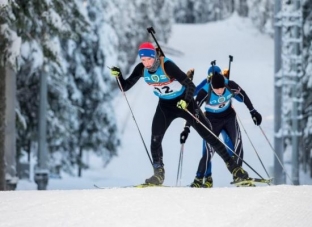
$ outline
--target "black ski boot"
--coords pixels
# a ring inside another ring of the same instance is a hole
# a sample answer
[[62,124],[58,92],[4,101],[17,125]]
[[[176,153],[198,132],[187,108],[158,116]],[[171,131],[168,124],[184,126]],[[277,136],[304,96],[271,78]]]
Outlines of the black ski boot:
[[163,167],[164,166],[158,165],[154,165],[154,175],[151,177],[145,180],[146,185],[147,184],[156,185],[162,185],[164,181],[165,177],[165,171]]
[[190,186],[190,187],[197,188],[201,188],[203,185],[203,178],[198,178],[196,177]]
[[242,179],[247,179],[249,176],[247,172],[240,166],[236,163],[235,162],[233,158],[231,159],[226,163],[227,167],[229,170],[233,175],[234,182],[235,181]]
[[204,188],[212,188],[213,186],[213,180],[211,176],[207,176],[209,177],[204,178],[205,183],[201,186]]

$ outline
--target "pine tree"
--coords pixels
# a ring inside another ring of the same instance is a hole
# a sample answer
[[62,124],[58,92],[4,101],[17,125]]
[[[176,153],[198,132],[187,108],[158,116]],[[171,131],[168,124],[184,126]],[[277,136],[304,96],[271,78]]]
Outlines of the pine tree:
[[[6,97],[11,91],[15,91],[15,83],[16,59],[19,54],[20,39],[17,36],[14,30],[16,26],[13,22],[15,18],[12,13],[12,9],[17,5],[12,1],[8,1],[3,3],[5,5],[0,5],[0,75],[1,79],[0,86],[0,152],[0,190],[5,190],[10,188],[6,184],[6,175],[12,178],[14,178],[16,174],[15,169],[14,156],[15,152],[14,148],[15,144],[14,142],[14,138],[5,138],[10,136],[6,132],[6,128],[11,129],[13,135],[15,134],[14,117],[9,119],[6,113],[10,113],[14,114],[14,97]],[[11,140],[9,144],[13,147],[5,147],[5,141],[9,141],[7,139]],[[13,84],[8,85],[8,81]],[[7,109],[10,105],[11,109]],[[10,160],[6,160],[9,156]],[[10,187],[12,182],[9,182]],[[6,170],[10,170],[7,173]],[[8,103],[9,105],[5,105]]]
[[273,23],[272,23],[274,7],[273,1],[267,0],[250,0],[252,1],[247,1],[248,9],[248,16],[256,27],[258,29],[262,32],[264,32],[273,36]]
[[303,81],[303,99],[305,100],[303,104],[303,117],[302,121],[303,137],[303,148],[302,161],[304,171],[310,170],[310,176],[312,179],[312,117],[312,41],[312,8],[312,1],[305,1],[303,4],[303,65],[304,72]]
[[70,132],[70,127],[67,127],[74,121],[69,118],[64,118],[65,113],[70,112],[73,117],[76,110],[67,99],[67,85],[66,70],[62,64],[64,62],[61,53],[60,42],[59,37],[65,37],[70,35],[68,23],[66,23],[67,15],[75,15],[75,8],[71,0],[65,4],[61,1],[35,1],[16,1],[18,7],[13,11],[16,18],[17,31],[23,39],[20,67],[17,76],[17,86],[18,90],[17,95],[20,111],[24,117],[27,124],[27,129],[18,129],[18,149],[19,153],[23,150],[29,153],[32,151],[36,152],[38,133],[38,114],[39,92],[39,83],[40,77],[44,72],[48,78],[48,115],[46,119],[48,128],[47,134],[48,150],[56,149],[63,146],[62,142]]
[[[5,162],[4,158],[5,154],[5,112],[6,108],[5,103],[5,85],[6,77],[4,59],[3,53],[4,53],[6,46],[5,46],[7,41],[5,41],[5,39],[4,34],[0,33],[0,58],[1,56],[0,63],[0,190],[4,190],[5,188]],[[2,23],[1,22],[0,25],[0,29],[2,25]]]
[[60,0],[35,0],[29,1],[15,0],[11,13],[14,17],[11,21],[17,34],[22,38],[21,56],[17,73],[17,94],[19,119],[25,122],[24,127],[17,127],[18,138],[17,143],[18,156],[22,156],[25,152],[37,152],[39,87],[40,76],[45,73],[48,79],[47,136],[47,143],[50,156],[50,165],[54,166],[60,163],[67,172],[73,173],[73,166],[88,167],[81,161],[82,151],[95,152],[101,156],[106,164],[116,153],[119,142],[112,102],[113,87],[116,83],[111,79],[106,65],[119,65],[127,73],[137,58],[137,48],[140,42],[150,39],[146,27],[155,26],[160,41],[166,42],[170,35],[172,23],[172,4],[169,0],[125,2],[121,0],[113,1],[92,0],[88,1],[78,0],[69,0],[65,2]]
[[173,19],[173,5],[171,1],[167,0],[152,0],[122,1],[115,3],[107,0],[104,10],[105,19],[114,30],[114,34],[117,40],[112,44],[112,47],[117,54],[115,65],[119,66],[124,74],[128,73],[131,67],[137,59],[137,54],[138,46],[143,42],[149,41],[153,42],[153,40],[147,31],[147,27],[154,27],[159,42],[161,41],[166,42],[170,36]]
[[215,0],[179,0],[175,2],[174,10],[175,20],[178,23],[207,23],[205,22],[220,20],[229,16],[233,11],[234,5],[233,1]]
[[86,163],[82,163],[83,151],[93,151],[103,158],[104,164],[108,163],[112,157],[116,155],[117,149],[119,142],[116,136],[117,131],[113,108],[111,104],[112,97],[110,91],[112,90],[109,75],[105,73],[105,57],[104,50],[107,45],[101,37],[111,28],[105,28],[105,22],[102,16],[103,9],[100,1],[94,0],[88,3],[84,16],[84,20],[89,22],[87,29],[79,30],[75,39],[63,40],[63,50],[65,50],[66,59],[68,63],[68,75],[72,81],[69,91],[69,97],[74,106],[78,107],[77,122],[77,129],[72,136],[77,145],[72,142],[70,150],[77,155],[76,163],[78,166],[78,175],[81,176],[82,169],[87,167]]
[[[21,66],[18,75],[18,99],[21,112],[25,117],[27,124],[27,130],[19,129],[18,143],[20,151],[25,150],[30,152],[36,148],[38,123],[39,79],[43,72],[48,74],[48,108],[47,123],[48,127],[47,136],[48,149],[51,155],[51,163],[52,167],[56,162],[64,164],[64,169],[71,173],[71,166],[75,166],[79,162],[78,153],[80,146],[84,149],[85,145],[80,138],[76,137],[81,131],[88,139],[93,135],[83,133],[81,126],[77,121],[81,115],[81,107],[77,106],[71,99],[70,89],[76,87],[75,82],[68,73],[68,65],[65,60],[62,45],[80,36],[80,32],[87,32],[90,26],[82,15],[84,13],[79,11],[75,1],[58,1],[50,2],[34,1],[30,2],[18,1],[19,6],[19,10],[15,12],[17,23],[21,24],[19,32],[23,38]],[[117,143],[113,139],[109,138],[101,137],[103,143],[96,143],[92,140],[88,141],[89,147],[93,142],[97,146],[112,141],[111,149],[113,154]],[[95,124],[103,130],[108,123],[104,121],[99,124],[97,119],[88,115],[89,125]],[[81,96],[79,101],[93,104],[98,102],[87,97]],[[99,84],[97,76],[85,74],[85,76],[91,78],[91,84]],[[98,52],[92,53],[96,47],[94,47],[91,52],[86,49],[87,53],[93,54],[97,57]],[[103,112],[104,108],[99,110],[88,110],[94,113]],[[88,67],[96,70],[91,63]],[[102,89],[98,87],[94,87],[94,91]],[[114,120],[112,119],[110,123],[114,127]],[[87,61],[89,56],[84,56]],[[115,131],[110,131],[113,136]],[[107,100],[102,99],[102,103]],[[83,0],[79,3],[83,4]],[[103,63],[103,59],[99,59]],[[61,152],[61,156],[57,155]]]

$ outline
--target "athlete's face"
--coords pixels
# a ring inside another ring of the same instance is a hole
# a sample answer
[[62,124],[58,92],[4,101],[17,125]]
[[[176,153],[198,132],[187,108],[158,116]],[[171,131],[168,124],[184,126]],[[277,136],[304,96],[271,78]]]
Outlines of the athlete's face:
[[216,88],[218,89],[213,88],[213,91],[218,95],[222,95],[224,93],[225,87],[221,88]]
[[143,63],[144,67],[148,69],[152,67],[155,61],[155,58],[147,57],[141,57],[141,62]]

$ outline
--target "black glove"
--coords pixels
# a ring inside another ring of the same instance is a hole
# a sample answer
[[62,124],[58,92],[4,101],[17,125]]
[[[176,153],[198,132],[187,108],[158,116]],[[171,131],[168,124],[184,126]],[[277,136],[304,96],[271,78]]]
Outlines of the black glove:
[[113,66],[110,70],[111,75],[115,77],[121,76],[121,72],[119,68],[114,66],[114,68]]
[[185,129],[181,132],[180,137],[180,143],[183,144],[185,143],[189,133],[190,133],[190,131],[189,126],[188,128],[187,126],[183,128]]
[[259,113],[254,109],[250,111],[252,118],[253,122],[254,120],[255,125],[259,126],[260,125],[262,121],[262,117],[260,113]]

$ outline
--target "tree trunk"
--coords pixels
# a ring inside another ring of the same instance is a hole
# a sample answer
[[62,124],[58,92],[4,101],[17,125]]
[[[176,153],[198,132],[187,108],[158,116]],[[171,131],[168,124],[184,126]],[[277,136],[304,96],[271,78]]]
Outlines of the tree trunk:
[[248,11],[249,11],[248,9],[247,0],[236,0],[236,9],[238,13],[239,16],[244,17],[248,17]]
[[16,125],[15,127],[16,117],[15,111],[16,105],[16,75],[14,71],[10,67],[6,66],[5,71],[5,88],[6,86],[5,95],[6,104],[5,107],[5,160],[6,166],[5,170],[6,190],[15,190],[16,186],[18,180],[16,170]]
[[78,163],[78,177],[81,177],[82,175],[82,168],[83,164],[82,160],[83,154],[83,150],[80,146],[79,151],[78,160],[77,165]]
[[[5,91],[6,75],[5,68],[2,61],[3,57],[2,55],[3,53],[3,47],[1,44],[0,49],[0,190],[5,190],[6,186],[5,177],[5,162],[4,157],[5,159],[5,114],[6,106]],[[1,33],[0,36],[0,40],[3,40],[1,36]]]

